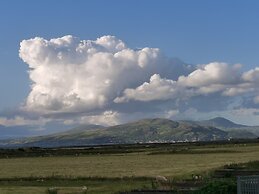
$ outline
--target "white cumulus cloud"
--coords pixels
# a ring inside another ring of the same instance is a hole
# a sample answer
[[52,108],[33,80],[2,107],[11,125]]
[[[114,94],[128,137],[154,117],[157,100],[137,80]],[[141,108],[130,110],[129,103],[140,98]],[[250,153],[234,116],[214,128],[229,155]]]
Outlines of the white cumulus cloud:
[[96,124],[106,126],[111,126],[116,125],[120,123],[121,116],[119,112],[108,110],[96,115],[84,116],[80,117],[78,123],[84,124],[88,123],[92,124]]
[[51,111],[62,112],[78,110],[82,109],[86,110],[90,110],[103,107],[111,102],[120,93],[127,87],[137,86],[143,82],[154,73],[160,69],[164,69],[165,63],[161,62],[159,49],[153,48],[146,48],[135,50],[129,48],[120,40],[113,36],[104,36],[95,40],[80,40],[77,38],[69,35],[64,37],[48,40],[37,37],[33,39],[23,40],[20,45],[20,57],[30,66],[29,74],[32,82],[31,91],[26,101],[25,108],[29,110],[47,112]]
[[[258,76],[257,68],[249,71],[242,74],[240,71],[241,65],[237,64],[232,66],[225,63],[214,62],[205,65],[201,65],[195,70],[186,76],[179,76],[178,80],[175,81],[170,79],[161,78],[161,76],[157,74],[152,75],[150,79],[149,83],[146,82],[136,88],[129,88],[125,89],[122,96],[118,97],[114,100],[117,103],[121,103],[129,101],[129,100],[144,101],[176,99],[180,99],[185,100],[195,96],[205,95],[206,96],[210,94],[219,93],[225,96],[234,96],[243,94],[258,95],[257,75]],[[257,102],[257,97],[255,97],[254,101]]]
[[[158,48],[151,48],[147,47],[139,49],[130,48],[121,40],[113,36],[105,36],[92,40],[82,40],[70,35],[48,40],[40,37],[24,40],[20,44],[19,56],[28,66],[31,83],[31,90],[22,107],[22,111],[50,119],[63,120],[65,124],[84,123],[93,123],[107,125],[117,124],[140,118],[163,116],[169,118],[175,118],[186,117],[188,110],[197,110],[197,117],[203,111],[219,111],[223,112],[233,104],[240,109],[250,107],[257,109],[259,102],[259,67],[243,72],[240,64],[230,65],[226,63],[216,62],[197,66],[184,64],[181,60],[166,58]],[[34,120],[20,118],[10,119],[3,117],[0,122],[7,125],[33,123]]]
[[114,101],[114,102],[119,103],[125,102],[131,99],[142,101],[162,100],[166,100],[174,97],[175,96],[179,95],[180,90],[177,89],[177,85],[175,81],[166,79],[162,79],[159,74],[155,74],[151,76],[150,81],[149,83],[146,82],[141,85],[135,89],[126,89],[125,88],[123,97],[117,97]]

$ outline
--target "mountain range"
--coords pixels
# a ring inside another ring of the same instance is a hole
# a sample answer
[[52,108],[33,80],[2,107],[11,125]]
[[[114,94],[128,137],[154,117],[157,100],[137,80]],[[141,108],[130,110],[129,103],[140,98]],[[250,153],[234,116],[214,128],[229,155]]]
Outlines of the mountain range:
[[23,138],[19,138],[4,140],[0,140],[0,147],[30,147],[34,146],[43,147],[78,146],[87,145],[112,144],[145,143],[177,142],[207,141],[244,138],[258,138],[259,127],[255,127],[237,124],[224,118],[218,117],[213,119],[202,121],[174,121],[167,119],[158,118],[150,119],[145,119],[134,122],[114,126],[106,127],[98,125],[82,125],[67,131],[48,135]]
[[39,135],[39,131],[36,130],[29,126],[23,127],[25,126],[8,126],[0,125],[0,139],[4,139],[13,138],[21,137],[32,136]]

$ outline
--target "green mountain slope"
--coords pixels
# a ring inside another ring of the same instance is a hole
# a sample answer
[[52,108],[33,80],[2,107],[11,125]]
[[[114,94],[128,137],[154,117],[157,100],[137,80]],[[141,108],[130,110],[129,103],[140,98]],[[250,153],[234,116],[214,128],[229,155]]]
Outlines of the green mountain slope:
[[205,126],[211,126],[219,128],[239,128],[246,127],[245,125],[237,124],[229,120],[222,117],[218,117],[208,120],[200,121],[199,124]]
[[230,138],[255,138],[259,136],[259,127],[257,126],[249,126],[238,124],[235,123],[227,119],[221,117],[217,117],[209,120],[200,121],[196,122],[198,124],[202,126],[211,126],[228,132]]
[[168,142],[191,141],[205,141],[227,139],[229,133],[214,127],[206,126],[201,126],[197,124],[191,124],[187,122],[177,122],[166,119],[145,119],[139,121],[105,128],[99,127],[85,130],[81,129],[75,132],[71,131],[52,135],[29,138],[14,140],[5,143],[5,145],[10,146],[39,146],[44,147],[67,146],[89,145],[104,144],[129,143],[161,142]]
[[183,122],[177,122],[165,119],[144,119],[146,120],[141,120],[137,122],[125,124],[107,128],[105,132],[111,135],[116,134],[116,136],[130,143],[141,142],[161,142],[182,141],[197,141],[219,139],[224,139],[227,134],[225,132],[212,127],[204,127],[197,125],[191,125],[187,123]]

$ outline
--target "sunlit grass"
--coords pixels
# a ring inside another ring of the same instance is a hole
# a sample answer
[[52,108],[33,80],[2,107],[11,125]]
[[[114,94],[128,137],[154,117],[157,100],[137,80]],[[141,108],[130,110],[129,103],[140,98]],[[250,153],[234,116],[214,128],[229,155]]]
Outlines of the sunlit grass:
[[[87,186],[87,193],[112,193],[127,190],[125,191],[140,188],[152,188],[152,183],[151,178],[160,175],[171,179],[188,178],[193,174],[200,174],[205,173],[228,164],[236,163],[240,163],[258,160],[259,156],[259,145],[255,144],[242,144],[238,145],[216,146],[211,147],[207,146],[199,146],[189,150],[178,153],[174,153],[169,150],[167,154],[163,149],[154,150],[152,149],[140,152],[132,153],[110,154],[101,154],[78,156],[63,156],[41,157],[25,157],[4,159],[0,159],[0,180],[2,180],[0,184],[0,194],[16,193],[23,194],[38,194],[45,193],[49,187],[57,187],[61,193],[66,193],[81,192],[83,186]],[[3,179],[9,179],[14,182],[3,181]],[[18,181],[23,179],[27,177],[27,181]],[[154,154],[150,153],[157,152]]]
[[[48,177],[52,176],[73,177],[142,177],[151,177],[161,175],[171,177],[179,176],[189,174],[195,172],[204,171],[232,163],[248,162],[259,158],[259,145],[253,146],[245,145],[247,146],[238,146],[228,147],[228,151],[234,151],[232,152],[220,152],[210,153],[208,148],[205,149],[209,153],[194,154],[190,153],[180,154],[162,154],[150,155],[147,153],[135,153],[127,154],[80,156],[76,157],[72,156],[52,157],[15,158],[11,159],[0,159],[0,178],[27,177]],[[209,148],[214,151],[218,148]]]

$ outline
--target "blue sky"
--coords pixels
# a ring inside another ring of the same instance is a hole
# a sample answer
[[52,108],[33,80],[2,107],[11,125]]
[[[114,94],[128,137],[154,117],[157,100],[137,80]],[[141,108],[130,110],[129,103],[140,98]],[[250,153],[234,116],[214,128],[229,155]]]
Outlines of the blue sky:
[[96,0],[88,1],[79,0],[55,1],[46,0],[42,1],[24,1],[2,0],[0,4],[0,73],[0,88],[1,92],[0,111],[4,112],[19,107],[26,99],[30,91],[30,81],[28,71],[28,66],[19,56],[19,45],[21,41],[36,37],[42,37],[47,40],[68,35],[72,35],[83,40],[92,40],[105,35],[112,35],[126,43],[129,48],[140,48],[147,47],[158,48],[168,57],[176,57],[189,64],[206,64],[216,61],[231,64],[241,63],[244,72],[259,66],[259,60],[259,11],[259,2],[255,0],[243,1],[239,0],[227,1],[222,0],[216,1],[199,0],[195,1],[181,0],[143,0],[119,1],[115,0],[105,1]]

